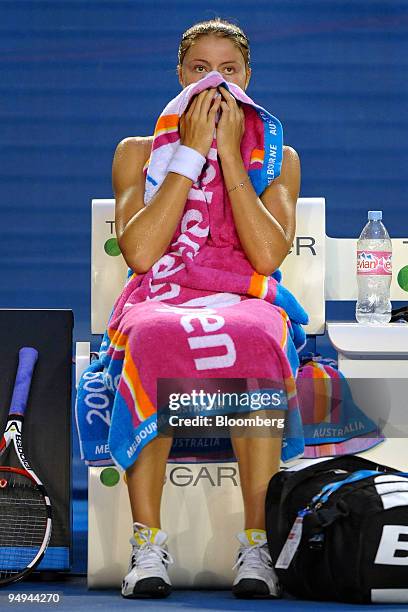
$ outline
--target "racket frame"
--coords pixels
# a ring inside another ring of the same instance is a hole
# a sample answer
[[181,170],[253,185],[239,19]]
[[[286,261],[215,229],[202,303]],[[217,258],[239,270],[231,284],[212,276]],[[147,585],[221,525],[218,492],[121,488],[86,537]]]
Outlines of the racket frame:
[[[42,559],[48,546],[51,537],[52,527],[52,516],[51,503],[45,487],[42,482],[33,470],[24,452],[23,445],[22,435],[24,419],[25,406],[17,413],[13,412],[13,405],[12,403],[9,413],[4,433],[0,441],[0,458],[4,456],[12,441],[17,457],[23,469],[7,466],[0,466],[0,470],[18,473],[27,477],[33,481],[42,494],[45,502],[47,518],[46,527],[43,541],[39,550],[31,562],[27,565],[26,569],[14,575],[12,574],[7,578],[1,578],[2,569],[0,567],[0,586],[21,580],[23,577],[32,572]],[[31,371],[29,385],[31,382],[32,371],[36,360],[36,356]]]

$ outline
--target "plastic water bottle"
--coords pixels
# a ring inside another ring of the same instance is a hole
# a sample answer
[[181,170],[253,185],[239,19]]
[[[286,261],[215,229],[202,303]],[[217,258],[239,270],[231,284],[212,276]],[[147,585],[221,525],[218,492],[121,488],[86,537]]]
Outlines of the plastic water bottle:
[[356,319],[359,323],[374,324],[381,324],[390,322],[392,306],[390,299],[390,287],[392,275],[392,244],[388,233],[382,222],[382,211],[368,211],[368,222],[363,229],[357,243],[357,273],[358,299],[356,305]]

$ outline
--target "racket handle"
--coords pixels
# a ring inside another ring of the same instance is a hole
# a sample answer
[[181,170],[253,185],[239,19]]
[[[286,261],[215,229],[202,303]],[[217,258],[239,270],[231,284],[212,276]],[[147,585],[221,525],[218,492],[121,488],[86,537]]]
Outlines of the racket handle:
[[35,348],[29,347],[22,347],[19,352],[19,361],[10,408],[9,414],[24,415],[26,407],[31,384],[32,376],[35,365],[38,358],[38,352]]

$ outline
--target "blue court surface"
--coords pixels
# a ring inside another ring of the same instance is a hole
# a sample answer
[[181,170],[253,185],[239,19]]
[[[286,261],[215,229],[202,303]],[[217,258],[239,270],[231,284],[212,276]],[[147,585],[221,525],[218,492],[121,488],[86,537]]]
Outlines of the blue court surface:
[[250,610],[284,610],[288,612],[303,611],[330,611],[348,610],[365,612],[369,609],[377,611],[383,610],[408,611],[408,606],[402,605],[371,606],[309,601],[300,601],[287,597],[277,600],[238,600],[229,591],[175,590],[168,598],[161,600],[126,600],[121,597],[119,590],[88,590],[86,584],[86,577],[80,577],[71,577],[63,581],[50,582],[26,581],[0,591],[0,611],[12,609],[23,604],[9,603],[8,599],[10,594],[23,593],[57,593],[61,599],[59,603],[40,604],[28,603],[24,604],[23,610],[32,607],[36,610],[52,609],[63,610],[80,610],[88,608],[93,611],[98,610],[127,610],[131,609],[148,610],[156,612],[168,611],[175,612],[191,612],[207,610],[217,611]]
[[[242,600],[235,598],[229,590],[210,591],[206,590],[174,590],[167,599],[154,599],[126,600],[122,598],[119,589],[88,590],[86,578],[87,548],[87,501],[82,499],[73,501],[73,528],[74,528],[72,573],[68,575],[34,575],[32,579],[19,582],[0,589],[0,611],[18,609],[49,610],[82,610],[88,607],[90,612],[101,610],[136,609],[157,612],[167,611],[174,612],[191,612],[207,610],[219,611],[250,610],[283,610],[289,612],[302,611],[337,612],[341,610],[363,611],[372,610],[378,612],[383,610],[408,611],[408,605],[397,604],[389,605],[358,605],[328,602],[303,601],[297,600],[286,594],[281,600]],[[11,597],[18,594],[58,594],[59,603],[10,602]]]

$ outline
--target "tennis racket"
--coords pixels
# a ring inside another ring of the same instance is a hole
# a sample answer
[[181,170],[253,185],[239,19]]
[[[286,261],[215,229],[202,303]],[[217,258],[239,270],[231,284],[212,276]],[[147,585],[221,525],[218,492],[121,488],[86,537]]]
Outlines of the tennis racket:
[[33,372],[38,356],[37,350],[30,347],[20,348],[18,366],[7,423],[4,434],[0,441],[0,586],[20,580],[37,566],[45,553],[51,534],[51,507],[49,498],[42,483],[31,467],[23,449],[22,434],[24,418]]

